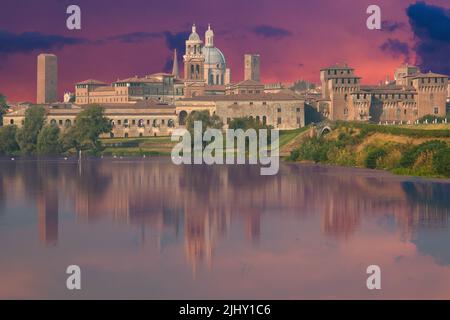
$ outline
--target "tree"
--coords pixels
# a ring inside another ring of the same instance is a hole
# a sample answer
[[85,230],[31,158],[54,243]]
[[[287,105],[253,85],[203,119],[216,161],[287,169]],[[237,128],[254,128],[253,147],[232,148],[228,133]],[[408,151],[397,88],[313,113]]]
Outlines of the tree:
[[37,153],[40,155],[55,155],[59,154],[62,150],[60,139],[60,128],[56,125],[45,125],[41,130],[38,135],[37,144]]
[[209,128],[217,129],[221,129],[223,126],[223,124],[219,117],[215,114],[211,116],[209,112],[210,111],[204,110],[200,111],[197,111],[193,112],[187,117],[186,126],[187,129],[191,134],[193,136],[194,127],[194,123],[197,121],[201,121],[202,123],[202,134]]
[[8,108],[7,102],[6,101],[6,97],[2,94],[0,94],[0,126],[3,122],[3,115],[7,112]]
[[101,134],[108,133],[112,130],[112,126],[108,118],[104,117],[104,109],[97,105],[91,105],[86,108],[77,115],[74,125],[67,130],[62,139],[65,149],[70,149],[74,148],[78,151],[79,150],[89,151],[90,153],[97,154],[102,148],[100,139],[99,138]]
[[18,127],[9,125],[7,126],[0,127],[0,154],[5,155],[11,155],[16,154],[19,150],[19,146],[17,143],[16,138],[16,134],[17,128]]
[[33,106],[28,108],[25,112],[25,119],[23,127],[17,131],[17,141],[23,154],[35,154],[36,152],[38,134],[44,125],[45,119],[45,111],[44,107],[40,106]]

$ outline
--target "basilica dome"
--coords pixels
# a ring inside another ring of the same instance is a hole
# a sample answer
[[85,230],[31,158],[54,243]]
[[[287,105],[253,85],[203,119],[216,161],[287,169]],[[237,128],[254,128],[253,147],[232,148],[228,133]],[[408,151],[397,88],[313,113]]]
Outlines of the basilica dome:
[[213,65],[220,68],[224,68],[226,67],[226,63],[225,58],[223,54],[218,48],[214,47],[204,47],[203,50],[203,54],[205,58],[205,64],[212,65]]

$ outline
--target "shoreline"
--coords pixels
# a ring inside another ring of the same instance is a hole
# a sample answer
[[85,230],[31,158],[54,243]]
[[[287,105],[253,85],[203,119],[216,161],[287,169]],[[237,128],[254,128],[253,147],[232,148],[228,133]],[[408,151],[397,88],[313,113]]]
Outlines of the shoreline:
[[[363,175],[367,174],[368,177],[379,178],[387,177],[392,178],[397,178],[400,180],[420,180],[428,182],[450,183],[450,178],[444,177],[397,174],[388,170],[378,169],[372,169],[355,166],[344,166],[331,164],[317,163],[309,161],[291,161],[284,157],[280,156],[280,164],[291,166],[300,166],[306,168],[310,167],[316,169],[333,169],[344,172],[347,171],[357,171]],[[0,163],[5,162],[15,162],[19,163],[30,162],[49,162],[56,163],[79,164],[80,162],[78,156],[48,156],[44,157],[30,156],[18,156],[16,157],[0,156]],[[88,156],[82,157],[82,161],[118,161],[141,161],[162,159],[165,160],[170,160],[170,155],[162,155],[140,156],[135,155],[119,156],[113,156],[107,155],[105,156]],[[237,164],[233,164],[229,165],[225,164],[221,164],[217,166],[237,166]],[[262,166],[258,164],[257,166]]]

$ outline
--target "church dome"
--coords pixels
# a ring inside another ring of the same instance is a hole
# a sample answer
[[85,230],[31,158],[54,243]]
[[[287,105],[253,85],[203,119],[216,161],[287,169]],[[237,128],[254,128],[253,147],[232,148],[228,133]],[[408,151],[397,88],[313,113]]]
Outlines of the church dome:
[[189,41],[200,41],[200,38],[196,31],[196,28],[195,23],[192,27],[192,31],[189,37]]
[[225,58],[223,54],[218,48],[214,47],[204,47],[203,50],[203,54],[205,58],[205,64],[214,65],[219,65],[220,68],[224,68],[226,67],[226,63]]

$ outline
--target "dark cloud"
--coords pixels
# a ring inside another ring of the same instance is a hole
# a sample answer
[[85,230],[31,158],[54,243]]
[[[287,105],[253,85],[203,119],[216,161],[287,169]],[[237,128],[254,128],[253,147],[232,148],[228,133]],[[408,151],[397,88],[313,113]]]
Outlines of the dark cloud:
[[37,32],[26,32],[18,34],[9,32],[4,30],[0,30],[0,54],[28,53],[37,50],[42,50],[59,49],[68,45],[76,45],[88,43],[88,40],[80,38],[68,37],[57,35],[48,35]]
[[410,49],[408,44],[397,39],[393,39],[389,38],[380,46],[380,49],[390,54],[395,58],[397,58],[401,56],[403,56],[406,62],[410,61],[409,60],[410,53]]
[[109,40],[115,40],[126,43],[135,43],[147,41],[152,40],[156,38],[160,38],[164,35],[163,34],[155,32],[132,32],[134,33],[130,33],[114,36],[109,38]]
[[264,38],[274,38],[278,39],[291,36],[292,34],[290,31],[285,29],[268,25],[259,25],[252,28],[252,32],[255,34]]
[[[181,68],[183,64],[182,63],[182,56],[185,49],[185,42],[188,38],[191,32],[185,31],[176,33],[172,33],[166,30],[163,34],[164,35],[167,48],[172,52],[167,59],[163,68],[163,72],[171,72],[173,64],[173,53],[174,49],[177,49],[178,59],[178,64],[179,68]],[[182,70],[180,69],[180,73]]]
[[450,74],[450,10],[439,6],[429,5],[424,2],[420,1],[409,6],[406,11],[409,18],[409,22],[414,34],[416,42],[414,49],[417,55],[419,65],[424,72],[431,71],[447,74]]
[[405,24],[401,22],[397,22],[388,20],[384,20],[383,22],[382,20],[382,28],[381,30],[386,32],[391,33],[396,31],[405,27]]

